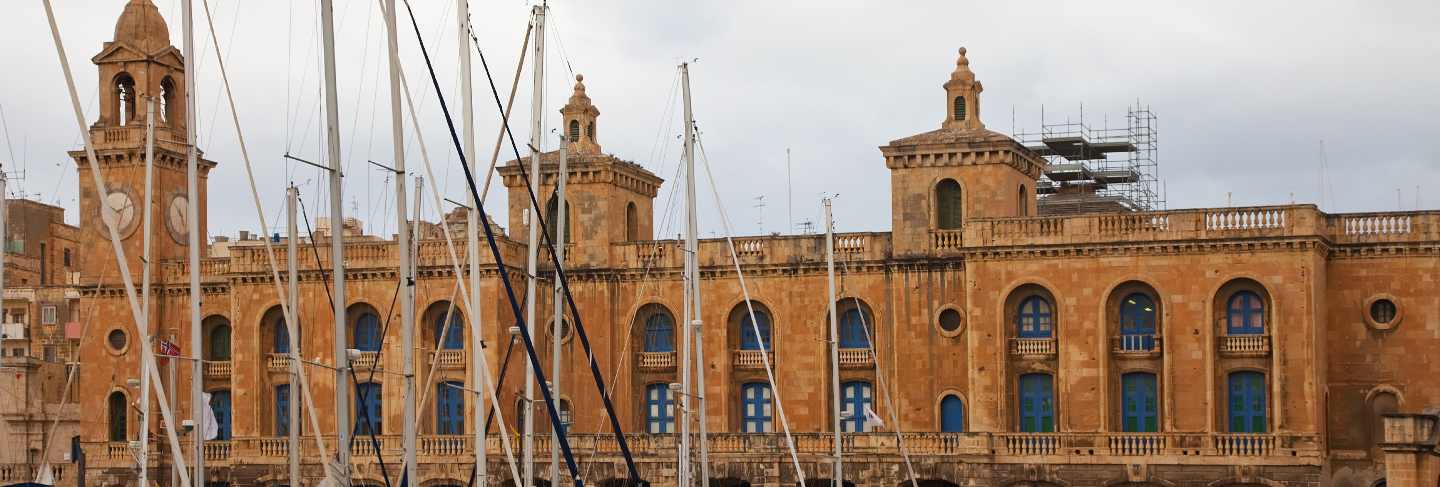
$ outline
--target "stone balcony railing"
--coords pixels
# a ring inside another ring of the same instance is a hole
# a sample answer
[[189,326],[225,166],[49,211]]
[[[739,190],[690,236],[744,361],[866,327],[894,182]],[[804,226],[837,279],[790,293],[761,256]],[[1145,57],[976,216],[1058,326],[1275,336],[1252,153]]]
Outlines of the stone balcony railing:
[[[1164,458],[1164,462],[1208,464],[1231,461],[1239,456],[1254,464],[1319,465],[1322,460],[1320,440],[1316,435],[1276,434],[1134,433],[956,433],[910,432],[899,434],[909,454],[953,459],[955,455],[982,457],[998,463],[1071,463],[1136,462],[1120,458]],[[289,452],[287,437],[247,437],[206,443],[206,459],[222,466],[232,459],[244,458],[247,464],[283,466]],[[706,440],[710,452],[722,458],[726,455],[773,455],[778,459],[788,455],[788,445],[783,434],[711,433]],[[417,455],[425,462],[441,462],[474,456],[474,436],[468,435],[423,435],[418,438]],[[842,435],[842,450],[848,455],[898,455],[897,439],[893,431]],[[388,463],[402,455],[400,435],[378,435],[373,441],[368,435],[352,439],[352,460],[358,464],[375,464],[376,444]],[[675,455],[678,434],[655,435],[632,433],[625,436],[628,448],[638,458],[666,458]],[[605,434],[569,434],[572,452],[582,457],[619,456],[620,448],[614,436]],[[801,432],[792,434],[797,452],[807,458],[821,458],[832,453],[834,436],[824,432]],[[85,445],[92,459],[103,465],[133,466],[134,456],[122,442],[119,455],[96,457],[91,447],[109,448],[106,443]],[[301,457],[311,464],[320,456],[312,436],[301,436]],[[492,433],[485,441],[492,458],[502,457],[501,435]],[[536,455],[545,456],[554,445],[548,435],[535,436]],[[511,446],[517,451],[521,447],[519,438],[510,435]],[[333,436],[326,436],[326,445],[333,450],[335,443]]]
[[869,348],[842,348],[838,350],[839,360],[839,367],[843,369],[869,369],[873,367],[874,359]]
[[281,353],[268,353],[266,356],[266,366],[268,371],[272,373],[290,373],[290,358],[289,354]]
[[1268,355],[1271,350],[1270,335],[1257,334],[1255,335],[1224,335],[1219,337],[1218,349],[1221,355],[1240,357],[1256,357]]
[[955,250],[963,247],[964,239],[964,231],[959,229],[931,230],[931,237],[932,249],[936,251]]
[[636,354],[636,367],[642,371],[657,372],[674,371],[676,367],[676,352],[640,352]]
[[1054,358],[1057,354],[1057,344],[1055,338],[1009,338],[1010,348],[1010,353],[1023,358],[1042,359],[1047,359]]
[[[2,463],[0,467],[0,484],[6,485],[17,484],[22,484],[33,481],[39,472],[40,464],[10,463]],[[71,479],[74,474],[74,466],[71,464],[55,462],[50,464],[51,472],[56,485],[67,485],[72,482],[66,482]]]
[[[826,245],[824,235],[786,235],[782,236],[733,238],[736,255],[745,264],[768,262],[822,261]],[[683,257],[682,241],[674,240],[649,240],[615,243],[610,248],[610,262],[613,267],[644,269],[681,267]],[[889,256],[889,235],[885,233],[837,233],[834,237],[834,247],[836,254],[850,260],[883,260]],[[698,244],[703,266],[717,265],[728,269],[731,265],[729,242],[722,238],[700,240]]]
[[206,379],[228,380],[231,376],[233,371],[233,361],[205,361],[203,364],[203,374]]
[[763,352],[760,350],[734,350],[732,353],[732,364],[734,369],[741,370],[763,370],[765,366],[765,361],[767,354],[772,366],[774,363],[774,357],[773,352]]
[[445,370],[457,370],[465,368],[465,350],[455,349],[448,349],[435,352],[434,359],[438,369]]
[[1152,358],[1160,355],[1162,348],[1162,337],[1155,335],[1122,334],[1118,336],[1111,337],[1111,352],[1119,357],[1132,358]]
[[362,351],[357,358],[352,361],[351,364],[353,368],[361,370],[368,370],[381,368],[381,364],[379,362],[379,352],[369,351]]

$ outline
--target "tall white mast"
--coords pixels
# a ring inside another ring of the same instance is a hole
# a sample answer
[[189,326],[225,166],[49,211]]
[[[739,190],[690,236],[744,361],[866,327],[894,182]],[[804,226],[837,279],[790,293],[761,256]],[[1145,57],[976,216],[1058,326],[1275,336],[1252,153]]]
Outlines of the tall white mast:
[[[155,123],[154,96],[147,96],[147,102],[144,191],[145,195],[143,215],[142,260],[142,289],[141,310],[142,317],[148,324],[150,315],[151,268],[151,246],[150,242],[152,230],[154,133]],[[153,365],[142,356],[141,387],[140,394],[141,426],[140,447],[137,457],[140,466],[139,475],[139,485],[148,486],[149,435],[150,427],[150,377],[149,372]],[[141,338],[148,341],[152,338],[148,336]],[[4,262],[0,262],[1,269]]]
[[[289,336],[289,349],[290,379],[288,387],[287,456],[289,471],[289,485],[300,486],[301,479],[299,458],[300,440],[299,441],[301,384],[299,377],[301,364],[300,338],[295,332],[298,328],[299,322],[287,324],[286,331]],[[293,317],[299,318],[298,287],[298,239],[297,209],[298,189],[292,185],[287,188],[287,303]]]
[[[533,57],[532,117],[530,139],[531,152],[530,185],[538,192],[540,185],[541,150],[543,125],[544,87],[544,43],[545,39],[544,24],[547,7],[543,4],[533,7],[536,29]],[[524,396],[523,421],[523,479],[520,486],[532,485],[534,476],[534,417],[535,375],[534,364],[527,361]],[[535,330],[537,260],[540,238],[538,225],[541,209],[533,205],[529,209],[527,279],[526,302],[526,331],[533,339]]]
[[689,257],[690,331],[693,337],[695,373],[697,408],[698,416],[700,468],[700,485],[709,485],[707,417],[703,339],[702,298],[698,265],[698,228],[696,184],[696,177],[694,171],[694,146],[697,135],[689,93],[690,92],[688,64],[684,73],[686,128],[688,132],[686,153],[687,165],[687,244],[690,250],[685,254]]
[[[188,60],[185,72],[185,85],[187,157],[187,199],[186,219],[188,227],[189,296],[191,354],[202,359],[203,343],[200,308],[201,293],[200,282],[200,248],[203,237],[199,234],[198,179],[197,126],[195,100],[195,70],[198,60],[194,46],[192,1],[187,0],[182,3],[184,57]],[[204,422],[206,407],[203,391],[203,361],[191,360],[191,397],[190,412],[196,428],[193,439],[195,468],[193,472],[193,485],[204,485],[205,479],[204,445],[205,441]]]
[[[561,400],[562,341],[564,337],[563,316],[564,289],[561,284],[560,274],[561,270],[558,265],[554,272],[553,317],[551,334],[552,352],[552,364],[550,381],[557,408],[564,404]],[[569,141],[566,134],[562,132],[560,138],[556,196],[557,206],[556,220],[552,224],[557,228],[553,243],[557,265],[564,262],[565,254],[567,211],[566,184],[568,177],[567,145]],[[559,431],[552,428],[552,445],[550,459],[550,481],[552,486],[560,484],[560,464]]]
[[[831,200],[827,197],[823,201],[826,230],[826,251],[828,282],[829,310],[829,337],[832,393],[832,410],[834,434],[834,458],[832,479],[832,485],[843,485],[843,471],[841,415],[842,410],[841,402],[838,361],[838,326],[836,304],[836,295],[834,271],[834,242]],[[855,411],[851,414],[862,414],[862,411]]]
[[681,438],[678,457],[679,465],[679,485],[688,487],[693,484],[691,467],[689,463],[690,445],[689,427],[692,410],[688,401],[692,394],[691,358],[692,334],[695,330],[691,323],[697,319],[699,301],[695,284],[698,280],[696,269],[696,254],[697,248],[695,202],[694,127],[689,80],[688,62],[679,66],[682,82],[684,121],[684,158],[686,166],[686,228],[683,272],[685,284],[682,329],[682,388],[680,401],[683,419],[680,425]]
[[[397,225],[397,244],[399,257],[401,304],[403,379],[403,420],[402,445],[404,465],[401,476],[413,484],[417,482],[416,435],[416,394],[414,352],[415,320],[415,306],[414,269],[411,264],[411,233],[407,225],[406,172],[400,74],[395,0],[385,0],[385,10],[389,64],[393,162]],[[345,336],[337,333],[337,337]]]
[[[475,325],[471,327],[471,387],[477,390],[484,390],[485,386],[481,382],[482,374],[477,369],[483,362],[483,335],[479,327],[480,311],[479,277],[480,273],[480,248],[478,240],[480,221],[479,203],[471,193],[466,192],[469,207],[467,211],[466,240],[469,265],[469,318]],[[468,26],[469,17],[468,0],[456,0],[458,49],[461,91],[462,131],[461,135],[465,160],[471,164],[472,173],[478,176],[482,174],[482,169],[475,157],[475,141],[471,58],[470,54],[471,44]],[[488,485],[486,452],[485,395],[475,394],[472,417],[475,449],[475,485]],[[484,177],[487,181],[490,176],[486,172]]]
[[333,10],[333,0],[321,0],[321,13],[327,129],[327,156],[329,160],[330,225],[331,261],[333,269],[333,314],[334,318],[333,341],[335,367],[335,422],[337,438],[338,463],[348,477],[351,444],[350,439],[349,405],[350,389],[346,373],[348,367],[346,335],[345,282],[343,259],[343,236],[344,232],[342,172],[339,131],[339,122]]

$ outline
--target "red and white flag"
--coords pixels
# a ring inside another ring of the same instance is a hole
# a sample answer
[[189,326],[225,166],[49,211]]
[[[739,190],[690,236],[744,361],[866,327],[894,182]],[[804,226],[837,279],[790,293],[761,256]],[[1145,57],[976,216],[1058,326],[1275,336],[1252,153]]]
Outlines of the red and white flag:
[[163,365],[168,361],[163,357],[178,357],[180,354],[180,348],[176,345],[163,339],[158,341],[156,354],[160,357],[157,361],[159,364]]

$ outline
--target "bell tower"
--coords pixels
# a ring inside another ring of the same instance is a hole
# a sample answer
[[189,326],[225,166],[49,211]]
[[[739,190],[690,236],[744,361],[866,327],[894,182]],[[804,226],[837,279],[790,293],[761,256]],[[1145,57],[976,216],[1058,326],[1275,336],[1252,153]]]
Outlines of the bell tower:
[[980,117],[980,97],[983,87],[971,69],[966,49],[960,47],[954,69],[943,86],[945,117],[939,129],[895,140],[880,149],[891,172],[892,192],[892,241],[896,256],[934,255],[963,247],[966,224],[975,219],[1030,216],[1035,210],[1034,187],[1045,166],[1045,160],[1007,135],[986,129]]
[[[84,150],[69,152],[79,170],[81,257],[100,260],[91,269],[114,269],[104,262],[113,259],[108,234],[101,217],[101,211],[113,212],[132,272],[138,276],[142,237],[140,230],[145,206],[150,204],[153,220],[151,240],[153,260],[183,258],[187,243],[189,220],[186,187],[188,150],[185,120],[185,58],[171,43],[168,26],[155,5],[149,0],[129,0],[116,23],[113,40],[105,43],[91,61],[98,66],[100,114],[88,131],[108,193],[107,201],[100,201]],[[146,131],[153,110],[154,129],[154,162],[152,194],[145,200]],[[201,158],[199,179],[200,233],[206,233],[205,196],[209,172],[216,164]],[[113,279],[113,270],[104,274]]]
[[577,75],[573,93],[564,107],[560,110],[563,116],[568,144],[567,149],[572,154],[600,154],[601,150],[597,138],[597,129],[596,122],[600,111],[595,107],[586,93],[583,75]]

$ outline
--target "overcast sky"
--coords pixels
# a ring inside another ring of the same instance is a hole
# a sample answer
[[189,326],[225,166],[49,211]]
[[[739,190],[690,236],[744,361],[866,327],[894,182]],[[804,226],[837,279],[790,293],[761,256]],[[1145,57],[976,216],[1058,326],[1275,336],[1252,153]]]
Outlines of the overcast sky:
[[[846,231],[890,229],[888,172],[877,148],[890,140],[937,128],[945,112],[943,89],[959,46],[967,46],[972,68],[984,84],[982,120],[997,132],[1039,128],[1042,105],[1049,121],[1081,114],[1094,126],[1123,124],[1126,109],[1138,101],[1158,114],[1160,172],[1171,208],[1314,202],[1333,212],[1436,208],[1440,197],[1429,192],[1440,179],[1440,66],[1440,45],[1432,33],[1440,2],[969,2],[551,1],[546,90],[546,150],[554,149],[558,113],[580,72],[599,110],[599,139],[605,151],[638,163],[669,181],[677,181],[679,117],[675,64],[690,58],[695,114],[727,211],[741,234],[788,230],[787,219],[819,221],[819,197],[834,192],[837,228]],[[317,1],[209,0],[270,222],[280,222],[285,182],[298,183],[312,215],[325,209],[324,177],[317,170],[285,163],[284,152],[319,161],[324,115],[316,101],[321,90]],[[82,147],[40,1],[9,4],[0,32],[7,72],[0,83],[0,102],[8,128],[9,170],[27,168],[23,188],[30,196],[66,207],[69,221],[78,221],[76,171],[65,151]],[[369,232],[388,236],[394,230],[394,199],[385,175],[363,161],[392,159],[383,21],[374,0],[336,0],[342,157],[346,160],[345,210],[365,221]],[[210,178],[210,234],[258,229],[202,8],[196,1],[199,144],[219,165]],[[112,35],[123,0],[60,0],[55,9],[89,123],[95,121],[97,75],[89,60]],[[463,200],[463,179],[412,31],[402,16],[401,44],[404,67],[420,110],[422,135],[446,196]],[[530,7],[516,0],[475,2],[471,19],[503,97],[508,92]],[[412,0],[451,110],[459,103],[454,4],[451,0]],[[498,128],[497,112],[478,58],[475,62],[477,150],[487,163]],[[527,66],[512,121],[522,146],[528,134],[530,83]],[[683,228],[659,209],[677,205],[668,182],[657,197],[657,235],[674,235]],[[703,177],[701,227],[706,236],[723,231]],[[155,0],[181,48],[180,0]],[[494,192],[487,203],[493,216],[505,225],[503,192]],[[793,210],[787,202],[786,148],[792,151]],[[1321,140],[1331,182],[1321,202]],[[422,167],[413,134],[406,143],[411,168]],[[431,220],[437,212],[426,196],[425,211]]]

